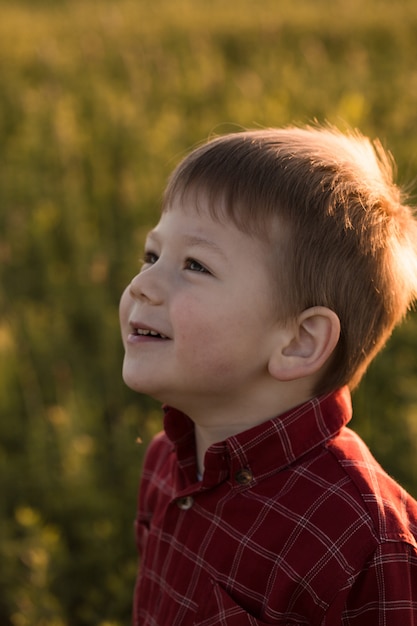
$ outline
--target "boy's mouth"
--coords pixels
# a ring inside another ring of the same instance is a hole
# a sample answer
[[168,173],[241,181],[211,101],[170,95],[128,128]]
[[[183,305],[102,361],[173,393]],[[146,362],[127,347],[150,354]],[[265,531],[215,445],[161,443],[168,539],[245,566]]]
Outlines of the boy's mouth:
[[157,330],[150,327],[137,322],[132,322],[129,323],[131,330],[131,335],[137,337],[146,337],[158,339],[166,340],[170,338]]
[[142,328],[133,328],[133,333],[134,335],[143,336],[151,336],[157,338],[164,339],[168,339],[168,337],[156,331]]

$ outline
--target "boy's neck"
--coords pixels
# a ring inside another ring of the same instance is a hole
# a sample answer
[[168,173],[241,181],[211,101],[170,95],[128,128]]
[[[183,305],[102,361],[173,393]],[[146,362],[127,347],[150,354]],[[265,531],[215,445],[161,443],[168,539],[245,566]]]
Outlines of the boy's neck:
[[280,415],[310,399],[312,394],[298,386],[298,392],[294,394],[277,395],[274,402],[269,406],[258,407],[252,410],[247,406],[243,408],[236,406],[232,409],[222,414],[218,409],[213,411],[212,415],[188,413],[195,426],[195,440],[198,472],[202,475],[204,471],[204,460],[207,449],[214,444],[239,434]]
[[[195,423],[195,437],[196,453],[198,472],[202,476],[204,472],[204,462],[205,454],[209,447],[214,444],[223,441],[234,435],[241,433],[256,425],[256,423],[249,427],[245,424],[233,424],[233,427],[227,425],[223,428],[219,427],[219,428],[202,427]],[[261,420],[260,424],[265,420]]]

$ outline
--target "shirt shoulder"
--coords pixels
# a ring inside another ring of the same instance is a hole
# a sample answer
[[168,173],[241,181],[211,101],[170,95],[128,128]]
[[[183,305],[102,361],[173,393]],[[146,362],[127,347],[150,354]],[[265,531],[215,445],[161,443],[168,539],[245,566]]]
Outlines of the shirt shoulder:
[[336,458],[339,464],[354,486],[357,494],[357,502],[370,517],[377,542],[394,541],[402,541],[408,543],[417,551],[417,502],[391,477],[387,473],[376,460],[362,439],[350,429],[344,428],[339,435],[328,443],[328,449]]

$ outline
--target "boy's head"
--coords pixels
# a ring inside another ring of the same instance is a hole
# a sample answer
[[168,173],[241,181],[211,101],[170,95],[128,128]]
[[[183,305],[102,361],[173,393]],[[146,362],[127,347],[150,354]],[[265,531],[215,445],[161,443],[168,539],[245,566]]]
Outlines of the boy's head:
[[356,385],[371,360],[388,338],[393,328],[405,314],[417,292],[417,226],[410,208],[402,204],[399,190],[393,182],[391,160],[378,142],[374,144],[357,133],[347,136],[330,127],[320,128],[307,127],[249,131],[219,137],[193,151],[173,172],[165,194],[163,210],[168,211],[171,204],[182,199],[193,203],[197,211],[208,204],[211,214],[221,221],[230,218],[241,231],[265,238],[276,270],[270,293],[276,297],[277,317],[284,321],[292,319],[308,308],[322,306],[334,311],[340,319],[341,331],[340,338],[326,372],[316,385],[315,394],[323,393],[345,384]]

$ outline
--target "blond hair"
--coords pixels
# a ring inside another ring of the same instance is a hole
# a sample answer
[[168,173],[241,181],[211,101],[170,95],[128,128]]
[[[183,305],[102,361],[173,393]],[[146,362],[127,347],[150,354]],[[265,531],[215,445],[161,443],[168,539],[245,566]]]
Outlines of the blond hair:
[[[341,319],[341,336],[326,373],[318,383],[315,393],[324,393],[345,384],[355,387],[369,363],[384,344],[417,295],[417,225],[410,207],[402,203],[400,191],[393,181],[393,160],[378,141],[372,142],[356,131],[346,135],[330,127],[295,127],[240,132],[218,137],[195,149],[173,172],[165,193],[163,210],[168,210],[174,198],[191,199],[198,210],[200,193],[209,201],[210,212],[217,219],[230,218],[243,231],[264,237],[274,244],[276,272],[276,293],[279,315],[285,320],[294,317],[307,308],[320,305],[332,309]],[[270,226],[275,219],[280,227],[278,231]]]

